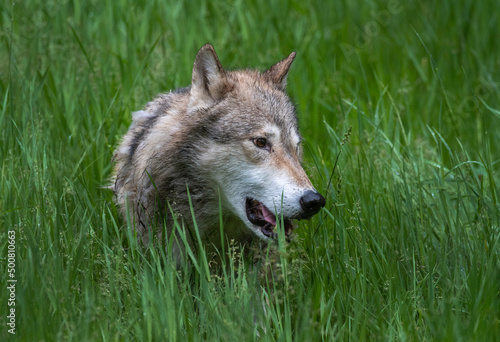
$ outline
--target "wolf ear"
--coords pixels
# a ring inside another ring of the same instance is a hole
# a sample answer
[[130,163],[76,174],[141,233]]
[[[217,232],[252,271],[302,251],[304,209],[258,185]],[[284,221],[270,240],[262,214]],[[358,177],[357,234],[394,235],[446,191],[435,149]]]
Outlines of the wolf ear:
[[195,58],[192,76],[192,85],[191,94],[198,98],[200,101],[219,100],[228,90],[228,83],[223,69],[212,45],[206,44],[200,49]]
[[269,69],[264,73],[264,77],[269,81],[275,84],[280,90],[284,91],[286,86],[286,81],[289,70],[294,59],[297,53],[292,52],[288,57],[275,64]]

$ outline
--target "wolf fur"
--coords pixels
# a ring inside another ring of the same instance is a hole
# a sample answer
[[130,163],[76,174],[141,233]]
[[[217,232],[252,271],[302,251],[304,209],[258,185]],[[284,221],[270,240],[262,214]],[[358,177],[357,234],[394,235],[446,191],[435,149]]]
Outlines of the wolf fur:
[[194,228],[190,206],[191,202],[200,236],[205,242],[218,244],[219,240],[219,203],[222,207],[224,230],[228,237],[245,242],[256,236],[264,240],[273,240],[276,236],[274,229],[283,216],[287,236],[293,229],[292,220],[312,217],[324,204],[324,199],[314,188],[301,165],[302,152],[295,108],[285,92],[287,75],[296,53],[293,53],[264,72],[252,70],[224,71],[212,46],[207,44],[200,49],[195,59],[191,86],[160,95],[146,105],[143,110],[133,113],[133,122],[114,155],[115,171],[112,187],[122,216],[131,219],[143,243],[147,244],[154,235],[161,237],[162,228],[165,224],[169,238],[173,227],[172,212],[189,230]]

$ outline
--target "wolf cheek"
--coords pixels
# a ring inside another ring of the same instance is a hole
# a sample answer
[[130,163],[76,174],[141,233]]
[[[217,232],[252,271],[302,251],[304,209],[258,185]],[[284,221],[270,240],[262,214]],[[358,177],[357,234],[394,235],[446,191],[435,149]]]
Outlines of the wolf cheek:
[[[193,227],[191,212],[192,206],[201,237],[210,244],[220,242],[219,231],[219,198],[221,198],[225,233],[231,238],[246,240],[249,235],[267,239],[275,238],[275,228],[283,216],[285,234],[290,235],[293,229],[292,220],[309,218],[320,210],[326,200],[315,190],[300,164],[300,137],[295,109],[285,91],[288,72],[295,57],[295,52],[263,73],[253,70],[224,71],[212,46],[204,45],[195,58],[191,85],[159,96],[133,117],[133,122],[114,155],[115,169],[113,189],[123,218],[130,217],[144,244],[153,236],[161,237],[162,228],[165,223],[169,238],[173,230],[171,210],[189,227]],[[177,254],[183,248],[176,245]]]

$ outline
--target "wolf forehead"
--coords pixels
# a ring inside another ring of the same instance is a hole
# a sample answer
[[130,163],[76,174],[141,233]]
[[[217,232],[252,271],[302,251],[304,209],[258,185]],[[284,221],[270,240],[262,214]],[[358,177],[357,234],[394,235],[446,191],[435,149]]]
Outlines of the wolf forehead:
[[[201,110],[203,116],[213,123],[213,127],[217,127],[229,134],[259,134],[272,133],[273,128],[277,128],[281,131],[299,136],[298,123],[296,111],[295,107],[288,96],[283,92],[279,90],[271,89],[264,84],[258,84],[261,82],[248,82],[247,78],[257,79],[260,75],[255,72],[245,70],[236,72],[238,76],[234,82],[234,86],[230,92],[226,94],[224,101],[212,107]],[[232,79],[230,71],[228,78]],[[238,130],[231,129],[238,126]]]

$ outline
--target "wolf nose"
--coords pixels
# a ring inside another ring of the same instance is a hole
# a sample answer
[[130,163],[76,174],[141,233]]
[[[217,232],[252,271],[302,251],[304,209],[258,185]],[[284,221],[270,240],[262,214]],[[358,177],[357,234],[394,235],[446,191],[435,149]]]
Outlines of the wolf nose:
[[308,190],[300,199],[300,204],[304,212],[303,217],[304,219],[308,219],[318,212],[321,208],[325,206],[325,199],[322,195],[317,192],[313,190]]

